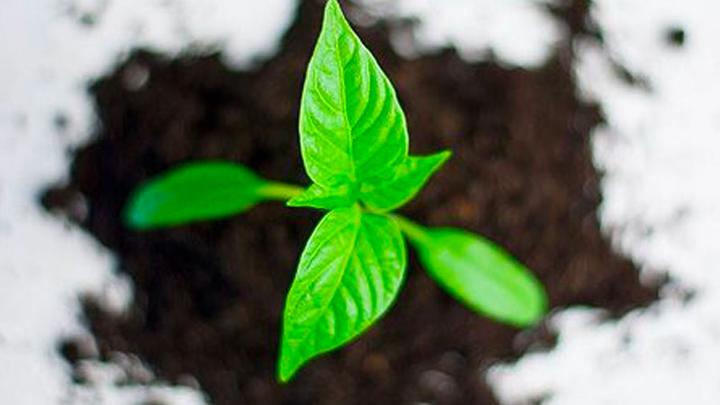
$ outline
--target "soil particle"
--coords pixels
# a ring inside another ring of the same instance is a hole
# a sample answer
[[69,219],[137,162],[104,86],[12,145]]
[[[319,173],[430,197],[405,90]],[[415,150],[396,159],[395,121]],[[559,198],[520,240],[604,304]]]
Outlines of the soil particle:
[[679,27],[670,27],[666,33],[666,39],[669,44],[676,47],[681,47],[685,44],[686,38],[686,34],[683,28]]

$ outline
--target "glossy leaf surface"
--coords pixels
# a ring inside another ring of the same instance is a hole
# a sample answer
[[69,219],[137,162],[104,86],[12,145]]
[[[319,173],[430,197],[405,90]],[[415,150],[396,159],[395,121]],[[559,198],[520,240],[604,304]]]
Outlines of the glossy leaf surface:
[[278,372],[281,381],[287,381],[309,359],[345,344],[360,334],[372,324],[389,308],[398,292],[406,264],[406,253],[403,238],[395,222],[384,216],[364,213],[356,206],[334,210],[325,215],[311,236],[301,257],[296,275],[287,298],[284,314],[280,362]]
[[518,326],[528,326],[538,321],[547,312],[547,300],[543,287],[535,277],[523,266],[502,249],[491,242],[471,233],[455,229],[421,229],[417,227],[409,236],[417,250],[421,262],[431,276],[452,295],[475,311],[502,322]]
[[361,183],[370,182],[405,159],[408,149],[408,137],[404,115],[392,86],[374,58],[353,31],[346,20],[337,1],[329,0],[327,4],[320,36],[308,67],[302,96],[299,125],[302,155],[306,170],[312,181],[327,188],[340,182]]

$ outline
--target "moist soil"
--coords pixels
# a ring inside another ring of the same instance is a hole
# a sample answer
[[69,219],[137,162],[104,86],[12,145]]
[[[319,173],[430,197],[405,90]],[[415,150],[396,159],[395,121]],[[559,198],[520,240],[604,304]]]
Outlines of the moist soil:
[[[153,175],[187,161],[218,158],[242,163],[271,179],[307,184],[298,149],[297,121],[302,79],[320,26],[322,2],[304,1],[278,55],[251,72],[233,71],[224,66],[219,55],[172,59],[139,50],[108,76],[91,85],[100,122],[94,141],[75,152],[70,183],[45,193],[43,204],[80,224],[119,257],[118,270],[131,278],[136,293],[127,314],[111,315],[91,299],[85,300],[85,318],[98,343],[100,360],[109,360],[117,351],[138,355],[164,382],[200,385],[214,404],[497,404],[484,379],[484,371],[496,361],[513,359],[526,351],[545,349],[554,343],[544,324],[524,332],[480,317],[456,302],[427,277],[412,254],[404,287],[394,306],[378,324],[352,344],[309,363],[289,385],[279,385],[275,379],[282,308],[300,253],[321,213],[269,202],[230,219],[146,233],[131,232],[121,223],[121,210],[131,190]],[[640,286],[635,264],[613,252],[599,228],[596,212],[601,199],[589,144],[589,131],[602,120],[598,108],[578,100],[571,70],[571,37],[584,34],[584,3],[556,11],[573,33],[544,67],[534,70],[508,68],[494,62],[472,64],[462,61],[452,49],[408,61],[393,53],[384,23],[357,29],[395,84],[407,116],[413,153],[422,154],[450,148],[455,155],[403,213],[425,224],[466,228],[498,242],[531,268],[547,287],[553,309],[579,304],[607,309],[612,316],[655,300],[657,291]],[[83,346],[69,340],[60,347],[73,364],[88,356]],[[85,381],[78,367],[77,381]]]

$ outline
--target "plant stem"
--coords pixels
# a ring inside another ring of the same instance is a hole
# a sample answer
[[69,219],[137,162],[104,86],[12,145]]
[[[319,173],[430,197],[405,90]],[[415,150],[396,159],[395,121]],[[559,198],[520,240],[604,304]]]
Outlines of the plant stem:
[[277,182],[272,182],[263,187],[261,191],[262,195],[270,199],[285,201],[289,200],[303,192],[304,188],[302,187],[290,184]]
[[413,242],[420,244],[425,244],[430,243],[430,237],[428,236],[427,229],[420,225],[400,215],[396,214],[388,214],[398,225],[401,231]]

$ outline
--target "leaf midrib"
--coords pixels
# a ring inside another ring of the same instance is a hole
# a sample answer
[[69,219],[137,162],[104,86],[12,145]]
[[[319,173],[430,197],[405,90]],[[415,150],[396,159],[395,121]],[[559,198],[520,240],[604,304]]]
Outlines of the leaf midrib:
[[[336,32],[334,43],[333,51],[339,71],[338,79],[339,83],[339,89],[341,94],[342,106],[342,110],[341,112],[344,124],[345,131],[347,139],[349,163],[350,163],[350,174],[353,182],[357,181],[357,176],[354,158],[354,150],[353,146],[354,142],[352,130],[348,115],[348,109],[346,93],[345,76],[345,64],[339,53],[340,47],[339,45],[341,37],[347,34],[340,29],[340,32]],[[340,24],[346,24],[342,15],[336,16]]]

